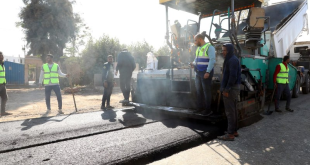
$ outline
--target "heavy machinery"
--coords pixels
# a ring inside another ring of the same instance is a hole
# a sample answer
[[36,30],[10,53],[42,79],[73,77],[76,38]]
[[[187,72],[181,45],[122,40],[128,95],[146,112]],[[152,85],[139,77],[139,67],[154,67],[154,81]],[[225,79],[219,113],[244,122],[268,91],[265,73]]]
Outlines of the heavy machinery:
[[310,70],[309,72],[310,66],[310,41],[302,41],[300,42],[295,42],[295,43],[291,48],[289,52],[290,56],[293,61],[293,64],[296,68],[297,66],[298,74],[297,83],[296,87],[299,89],[302,88],[302,93],[304,94],[308,94],[310,89]]
[[[289,52],[289,48],[293,45],[304,26],[304,21],[308,5],[306,0],[286,1],[273,5],[263,6],[267,3],[260,0],[160,0],[160,4],[166,6],[166,41],[172,51],[170,57],[160,57],[158,65],[161,69],[155,71],[149,70],[145,70],[138,73],[137,80],[137,85],[132,94],[133,103],[138,110],[153,110],[160,111],[172,114],[211,121],[219,121],[225,119],[224,110],[220,93],[221,69],[224,60],[221,54],[221,46],[225,43],[232,43],[235,48],[235,53],[240,60],[242,71],[242,80],[241,89],[237,104],[237,108],[239,112],[239,121],[241,122],[251,118],[261,113],[269,91],[273,89],[273,74],[276,66],[282,61],[282,57]],[[212,108],[215,113],[208,117],[192,112],[196,107],[195,73],[187,64],[195,59],[194,35],[205,30],[206,42],[210,42],[217,50],[212,89]],[[193,20],[188,20],[186,25],[182,27],[179,21],[174,21],[172,25],[169,16],[169,9],[174,9],[184,11],[198,16],[197,21]],[[299,93],[299,84],[295,83],[298,78],[298,69],[289,63],[290,70],[289,74],[290,88],[293,94],[293,97],[297,97]],[[202,24],[206,20],[209,24],[209,27]],[[171,65],[167,64],[168,60]],[[246,19],[241,20],[242,17]]]

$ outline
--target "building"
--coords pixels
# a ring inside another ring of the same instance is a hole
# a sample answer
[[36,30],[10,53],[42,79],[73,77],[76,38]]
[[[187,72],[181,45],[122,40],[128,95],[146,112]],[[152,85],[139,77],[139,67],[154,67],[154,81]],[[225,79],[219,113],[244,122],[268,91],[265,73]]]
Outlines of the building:
[[29,84],[38,83],[39,81],[40,74],[41,68],[43,64],[43,63],[40,57],[28,56],[26,56],[24,60],[25,70],[25,84]]
[[24,57],[16,56],[4,56],[4,61],[7,61],[17,63],[24,64],[25,62],[25,58]]

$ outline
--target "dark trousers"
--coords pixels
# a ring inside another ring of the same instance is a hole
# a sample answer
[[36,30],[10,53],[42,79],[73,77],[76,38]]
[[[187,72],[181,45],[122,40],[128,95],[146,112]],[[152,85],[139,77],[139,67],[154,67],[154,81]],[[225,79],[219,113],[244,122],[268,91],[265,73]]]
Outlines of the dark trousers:
[[227,130],[228,134],[233,134],[236,130],[237,132],[238,126],[238,112],[236,108],[236,104],[238,100],[237,101],[240,91],[241,90],[237,89],[238,87],[235,88],[232,88],[229,92],[229,93],[228,97],[223,96],[223,100],[225,108],[225,113],[227,118],[228,126]]
[[197,109],[199,110],[203,110],[205,107],[205,110],[210,111],[211,111],[211,102],[212,96],[211,89],[213,73],[214,73],[213,71],[211,72],[209,77],[208,79],[204,79],[204,74],[206,73],[205,71],[201,72],[197,71],[196,74],[195,84],[197,93]]
[[6,88],[5,84],[1,84],[0,86],[0,90],[1,104],[1,115],[4,115],[5,111],[6,103],[8,99],[7,92],[6,93]]
[[107,88],[104,88],[104,90],[102,100],[102,107],[105,107],[105,103],[106,101],[107,103],[106,105],[109,106],[110,104],[110,99],[112,92],[114,84],[113,82],[108,82],[108,84]]
[[53,85],[49,86],[45,86],[45,96],[47,109],[51,110],[49,109],[51,109],[50,102],[51,91],[53,90],[55,93],[57,97],[58,104],[58,108],[61,109],[62,109],[62,98],[61,94],[60,87],[59,85]]
[[123,94],[125,100],[129,100],[130,92],[131,88],[130,84],[131,86],[131,81],[132,73],[120,73],[120,87]]
[[290,108],[291,96],[289,86],[289,84],[281,84],[277,83],[277,86],[275,98],[275,108],[278,109],[279,109],[279,104],[280,98],[283,92],[285,94],[286,98],[286,108]]

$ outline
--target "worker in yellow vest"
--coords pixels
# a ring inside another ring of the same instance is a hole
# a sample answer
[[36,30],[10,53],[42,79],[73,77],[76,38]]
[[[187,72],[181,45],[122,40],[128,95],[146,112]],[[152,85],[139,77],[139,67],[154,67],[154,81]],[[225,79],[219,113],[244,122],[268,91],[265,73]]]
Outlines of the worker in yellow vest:
[[10,114],[5,112],[6,103],[8,99],[7,93],[6,90],[6,85],[5,72],[4,61],[4,57],[1,51],[0,54],[0,89],[1,105],[1,110],[0,117],[6,115]]
[[47,63],[43,64],[41,71],[39,82],[41,88],[42,86],[42,82],[45,88],[45,97],[47,109],[49,112],[51,109],[50,103],[50,99],[51,91],[53,90],[55,93],[57,97],[58,105],[58,112],[59,114],[63,114],[62,109],[62,101],[61,92],[59,84],[59,77],[66,77],[70,76],[61,72],[59,65],[53,62],[53,55],[49,54],[48,54],[46,58]]
[[290,112],[294,112],[294,110],[290,109],[290,105],[291,97],[289,86],[289,69],[288,65],[290,61],[290,60],[289,56],[284,56],[283,61],[283,62],[276,66],[276,67],[273,78],[276,90],[275,101],[275,111],[277,112],[281,112],[283,111],[279,109],[279,101],[283,91],[286,97],[286,110]]

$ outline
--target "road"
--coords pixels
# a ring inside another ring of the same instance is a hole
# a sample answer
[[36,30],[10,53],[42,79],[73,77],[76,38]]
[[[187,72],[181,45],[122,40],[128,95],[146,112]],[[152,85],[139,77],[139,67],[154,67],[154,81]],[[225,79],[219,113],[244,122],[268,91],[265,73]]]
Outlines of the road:
[[[19,121],[0,123],[0,156],[1,164],[114,164],[118,163],[125,164],[147,164],[164,158],[204,143],[213,139],[223,131],[217,126],[207,123],[190,120],[181,119],[152,112],[143,114],[139,114],[130,109],[119,109],[86,113],[34,119]],[[275,128],[270,126],[277,121],[285,125],[287,121],[279,117],[279,113],[275,113],[250,126],[239,130],[242,134],[239,142],[227,144],[239,144],[246,139],[258,139],[253,137],[257,132],[262,139],[262,144],[268,138],[276,138],[267,141],[276,143],[269,146],[278,146],[277,139],[285,134],[296,139],[304,139],[310,141],[307,137],[309,133],[308,129],[310,125],[303,117],[308,111],[310,95],[302,95],[298,98],[292,100],[292,107],[297,110],[293,114],[294,119],[290,117],[288,112],[281,115],[287,118],[290,125],[284,126],[281,134],[277,134],[277,128],[280,123],[275,124]],[[255,150],[255,146],[251,145],[251,141],[247,140],[245,145],[237,145],[238,152],[247,151],[247,146],[253,146],[250,150]],[[294,146],[279,146],[284,151],[289,150],[293,152]],[[257,140],[252,143],[259,144],[261,140]],[[285,101],[281,101],[281,105],[285,106]],[[246,162],[255,162],[258,160],[249,160]],[[308,153],[307,147],[303,153]],[[278,152],[283,154],[288,152]],[[276,157],[281,158],[281,154]],[[207,160],[212,160],[209,156]],[[298,150],[302,149],[301,145]]]
[[[292,113],[285,111],[281,113],[274,112],[271,116],[264,116],[264,119],[252,125],[242,128],[238,131],[240,136],[233,141],[220,141],[216,139],[184,151],[180,152],[161,160],[153,162],[149,165],[166,165],[205,164],[232,165],[243,165],[247,164],[258,165],[310,165],[310,130],[309,132],[310,124],[310,101],[309,103],[310,95],[300,95],[298,99],[292,99],[291,107],[296,111]],[[285,101],[282,101],[280,107],[285,108]],[[272,111],[275,107],[271,107]]]
[[103,112],[103,111],[88,113],[35,119],[31,119],[20,121],[0,123],[0,129],[1,133],[0,140],[0,156],[1,164],[101,164],[130,163],[141,164],[150,162],[202,143],[212,139],[220,133],[217,126],[200,122],[186,120],[182,120],[169,116],[162,116],[156,113],[144,114],[145,115],[137,114],[131,109],[117,109]]

